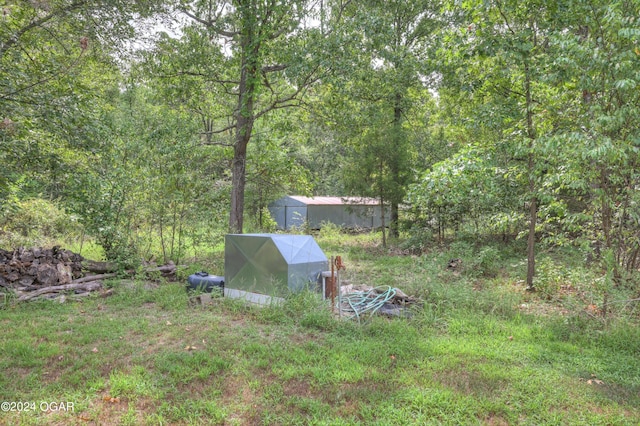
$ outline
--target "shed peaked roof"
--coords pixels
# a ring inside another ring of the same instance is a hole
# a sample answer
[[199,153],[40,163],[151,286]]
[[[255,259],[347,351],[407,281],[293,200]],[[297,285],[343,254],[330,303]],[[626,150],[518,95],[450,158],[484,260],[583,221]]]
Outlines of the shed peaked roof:
[[287,196],[294,200],[307,205],[378,205],[379,201],[375,198],[355,197],[341,197],[319,196],[314,197],[296,196]]
[[315,241],[312,236],[297,236],[293,239],[291,235],[271,235],[271,239],[282,255],[285,261],[291,264],[326,261],[327,259]]

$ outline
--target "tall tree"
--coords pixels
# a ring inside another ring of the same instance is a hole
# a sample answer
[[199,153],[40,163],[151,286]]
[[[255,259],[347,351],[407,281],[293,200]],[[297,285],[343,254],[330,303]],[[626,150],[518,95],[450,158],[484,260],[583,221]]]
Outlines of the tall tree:
[[[385,196],[380,198],[381,204],[389,203],[391,214],[390,233],[394,236],[398,236],[399,205],[403,201],[407,186],[412,180],[411,165],[412,153],[416,152],[411,146],[408,117],[417,98],[429,95],[427,90],[434,71],[431,55],[435,50],[435,35],[443,24],[443,19],[440,13],[441,3],[437,0],[425,0],[410,2],[369,0],[350,15],[354,31],[360,34],[363,51],[360,55],[362,69],[349,73],[346,78],[349,95],[357,102],[362,103],[361,129],[368,134],[360,140],[363,145],[356,150],[356,158],[351,160],[355,168],[362,167],[373,179],[376,196]],[[353,183],[360,187],[362,182],[356,179]],[[366,160],[370,154],[377,161]]]
[[[122,41],[133,35],[132,18],[148,12],[157,2],[132,3],[122,0],[89,1],[81,0],[52,0],[39,2],[11,1],[3,5],[0,20],[0,125],[0,144],[5,166],[0,179],[0,189],[32,173],[53,177],[61,171],[60,146],[83,149],[96,142],[94,131],[100,126],[94,121],[98,100],[103,89],[117,74],[111,54],[115,46],[122,46]],[[47,189],[56,189],[56,185],[48,185],[45,178],[34,187],[41,188],[44,184]]]
[[467,24],[461,31],[463,38],[461,50],[467,50],[461,56],[467,64],[479,63],[474,66],[483,80],[477,79],[475,93],[484,93],[484,99],[492,102],[492,114],[483,119],[498,120],[498,123],[486,123],[490,126],[498,125],[505,140],[511,142],[513,156],[512,164],[520,168],[526,177],[528,221],[527,266],[526,284],[528,289],[534,289],[536,235],[540,202],[541,177],[548,165],[549,159],[540,155],[540,141],[553,133],[554,129],[549,123],[544,107],[552,108],[557,94],[545,83],[545,70],[551,61],[548,49],[549,39],[557,28],[556,17],[559,6],[536,0],[528,1],[495,0],[488,2],[473,1],[464,3],[463,8],[467,18]]
[[590,238],[612,254],[615,279],[621,278],[621,269],[632,271],[640,265],[640,234],[638,230],[639,206],[638,187],[640,180],[639,166],[640,128],[637,118],[640,113],[640,78],[638,71],[640,60],[640,4],[636,1],[613,1],[584,0],[572,2],[573,12],[567,18],[570,30],[558,35],[554,43],[563,51],[563,60],[556,64],[556,78],[565,90],[573,96],[572,108],[567,110],[575,120],[574,127],[559,137],[557,149],[568,151],[569,166],[581,172],[576,174],[592,204],[592,223],[589,227]]
[[[278,1],[274,0],[201,0],[189,3],[178,3],[175,8],[189,19],[181,38],[158,46],[156,60],[161,66],[167,65],[169,69],[160,74],[179,80],[196,77],[205,82],[221,97],[211,100],[221,106],[219,114],[206,117],[206,134],[211,136],[211,143],[228,144],[234,150],[231,162],[232,182],[229,225],[230,232],[242,232],[247,165],[247,150],[256,121],[271,111],[298,105],[305,92],[320,76],[329,53],[318,49],[319,45],[326,42],[329,31],[324,25],[331,19],[338,19],[342,5],[338,3],[333,15],[315,2],[303,0]],[[183,52],[179,61],[173,57],[176,48]]]

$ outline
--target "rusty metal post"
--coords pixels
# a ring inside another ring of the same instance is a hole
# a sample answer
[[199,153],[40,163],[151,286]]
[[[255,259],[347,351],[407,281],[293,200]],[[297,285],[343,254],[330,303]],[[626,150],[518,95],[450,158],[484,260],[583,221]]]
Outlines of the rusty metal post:
[[341,293],[340,270],[346,268],[342,262],[341,256],[336,256],[335,261],[332,256],[332,274],[333,276],[334,264],[335,262],[336,277],[334,289],[338,294],[338,301],[339,317],[341,317],[342,309]]

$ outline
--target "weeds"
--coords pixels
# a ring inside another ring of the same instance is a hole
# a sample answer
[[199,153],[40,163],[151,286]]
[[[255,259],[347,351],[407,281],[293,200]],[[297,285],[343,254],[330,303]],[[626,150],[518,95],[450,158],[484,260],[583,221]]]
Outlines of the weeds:
[[[140,280],[110,282],[115,294],[108,299],[89,298],[81,302],[62,304],[46,302],[12,305],[0,310],[0,369],[0,397],[1,401],[67,399],[77,403],[75,413],[0,412],[0,424],[223,424],[636,424],[640,421],[640,335],[636,319],[624,309],[611,310],[607,323],[585,312],[582,301],[596,276],[578,266],[567,268],[559,258],[548,261],[547,274],[539,277],[549,282],[556,294],[549,300],[543,291],[528,295],[515,281],[521,269],[520,258],[496,246],[480,255],[473,244],[466,243],[412,255],[388,254],[375,244],[375,235],[344,236],[331,233],[326,247],[343,255],[347,268],[342,278],[354,284],[391,284],[423,299],[409,319],[376,318],[362,326],[334,318],[326,302],[311,291],[290,296],[280,306],[250,307],[240,301],[220,298],[207,307],[190,308],[184,283],[150,284]],[[447,261],[455,256],[463,259],[462,270],[446,270]],[[610,301],[618,297],[612,288]]]

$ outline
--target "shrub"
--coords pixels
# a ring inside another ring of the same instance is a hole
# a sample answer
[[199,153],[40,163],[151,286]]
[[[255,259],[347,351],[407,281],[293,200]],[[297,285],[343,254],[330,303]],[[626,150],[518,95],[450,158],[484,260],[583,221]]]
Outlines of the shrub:
[[6,212],[1,222],[4,233],[5,245],[46,245],[50,241],[63,240],[81,233],[82,227],[75,216],[67,214],[64,210],[51,201],[38,198],[24,200],[18,201],[12,209]]

